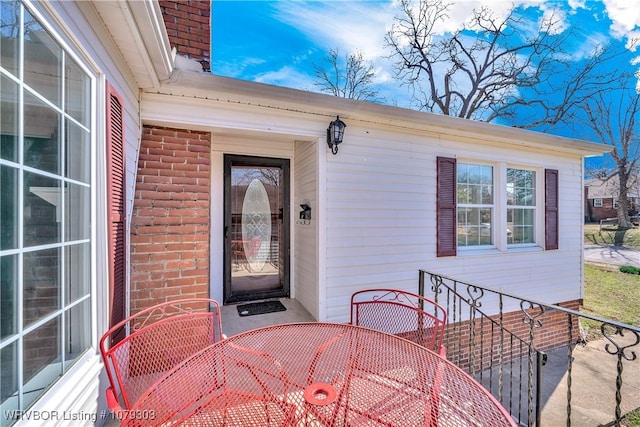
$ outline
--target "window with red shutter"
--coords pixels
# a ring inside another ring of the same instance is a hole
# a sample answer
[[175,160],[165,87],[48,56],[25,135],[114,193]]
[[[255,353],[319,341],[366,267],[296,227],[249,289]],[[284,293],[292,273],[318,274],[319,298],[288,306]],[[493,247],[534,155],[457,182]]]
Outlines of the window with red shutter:
[[[504,205],[506,218],[494,218],[490,214],[486,220],[483,216],[465,215],[465,202],[457,200],[458,194],[458,180],[466,175],[457,169],[470,165],[458,164],[455,158],[437,157],[436,225],[438,257],[458,255],[458,245],[462,245],[464,250],[469,247],[474,249],[484,245],[483,249],[494,249],[505,251],[512,247],[533,246],[542,246],[542,242],[536,242],[536,225],[535,220],[537,205],[535,201],[536,185],[536,173],[534,169],[512,168],[505,164],[500,168],[505,175],[502,179],[506,184],[506,196],[498,197],[497,203]],[[558,249],[559,244],[558,197],[558,170],[545,169],[544,178],[545,195],[544,212],[544,249],[549,250]],[[484,183],[480,189],[471,185],[467,192],[476,193],[487,191],[489,195],[493,194],[492,187]],[[491,211],[491,209],[481,206],[473,199],[470,211]],[[481,166],[475,165],[475,175],[480,174]],[[489,243],[477,239],[479,236],[486,239]],[[464,231],[458,236],[459,229]],[[500,238],[503,232],[506,238]],[[471,239],[465,232],[475,238]],[[493,242],[492,238],[496,238],[496,243]]]
[[[124,135],[124,105],[122,99],[112,86],[107,83],[106,128],[107,172],[107,190],[108,198],[107,202],[109,233],[109,277],[110,327],[124,319],[126,312],[126,234],[125,211],[125,158]],[[124,329],[110,338],[117,343],[124,335]]]

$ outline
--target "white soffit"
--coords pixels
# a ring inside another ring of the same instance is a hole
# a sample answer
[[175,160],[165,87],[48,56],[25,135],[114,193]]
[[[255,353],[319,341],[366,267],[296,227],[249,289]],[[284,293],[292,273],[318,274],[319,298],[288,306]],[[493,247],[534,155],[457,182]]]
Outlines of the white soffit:
[[157,1],[145,0],[115,0],[111,1],[97,1],[93,4],[122,55],[135,77],[138,84],[141,88],[158,88],[161,81],[168,79],[173,69],[173,59],[167,34],[160,8]]
[[[269,110],[276,116],[296,117],[314,122],[321,119],[327,122],[337,115],[346,122],[356,121],[365,126],[375,126],[403,133],[428,133],[488,144],[506,144],[585,156],[600,155],[611,150],[611,146],[505,126],[383,105],[370,102],[347,99],[334,96],[269,85],[225,77],[175,69],[170,80],[162,83],[159,89],[142,94],[142,120],[154,124],[169,123],[174,126],[182,123],[194,126],[202,130],[215,128],[220,117],[213,116],[212,111],[231,110],[238,119],[233,128],[243,124],[257,131],[260,126],[253,126],[256,116],[264,120],[265,109]],[[311,122],[309,132],[323,138],[323,128],[313,129]],[[176,103],[182,107],[176,109]]]

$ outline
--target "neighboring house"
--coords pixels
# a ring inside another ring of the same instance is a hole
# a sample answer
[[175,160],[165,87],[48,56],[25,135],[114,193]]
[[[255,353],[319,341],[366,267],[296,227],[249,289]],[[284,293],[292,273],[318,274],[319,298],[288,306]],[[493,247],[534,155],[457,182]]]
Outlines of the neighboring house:
[[[204,72],[199,61],[209,56],[209,2],[121,1],[102,2],[2,2],[2,133],[1,326],[2,411],[32,408],[95,418],[104,407],[105,379],[96,343],[108,326],[126,314],[168,299],[206,295],[225,303],[269,297],[295,297],[318,321],[349,321],[349,296],[358,289],[381,286],[417,291],[418,268],[518,295],[577,308],[582,296],[583,157],[606,152],[607,146],[478,122],[220,77]],[[348,125],[337,155],[326,146],[327,127],[338,115]],[[300,218],[301,204],[310,207],[310,217]]]
[[[620,194],[619,187],[619,179],[617,174],[608,178],[602,179],[594,178],[585,180],[585,220],[588,222],[598,222],[605,219],[612,218],[617,218],[618,199]],[[640,207],[640,184],[635,178],[631,178],[632,180],[627,197],[629,214],[633,216],[638,214]]]

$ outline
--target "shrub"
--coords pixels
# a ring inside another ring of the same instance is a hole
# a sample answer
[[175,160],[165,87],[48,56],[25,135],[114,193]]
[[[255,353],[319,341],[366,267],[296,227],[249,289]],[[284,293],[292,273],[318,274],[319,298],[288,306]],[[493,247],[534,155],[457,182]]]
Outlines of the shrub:
[[632,274],[636,274],[640,275],[640,268],[634,266],[630,266],[627,265],[619,267],[619,271],[620,271],[624,273]]

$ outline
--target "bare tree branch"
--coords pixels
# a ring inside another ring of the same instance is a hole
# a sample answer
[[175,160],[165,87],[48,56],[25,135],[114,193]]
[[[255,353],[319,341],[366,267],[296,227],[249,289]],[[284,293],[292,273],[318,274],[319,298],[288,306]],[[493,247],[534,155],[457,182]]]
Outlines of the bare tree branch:
[[374,66],[370,63],[366,63],[361,52],[357,52],[345,55],[343,63],[340,57],[338,49],[331,49],[325,59],[325,66],[314,65],[317,81],[313,84],[318,87],[322,92],[331,94],[335,96],[359,100],[365,100],[377,102],[384,101],[378,97],[378,91],[373,88],[373,80],[375,76]]
[[555,31],[562,23],[562,15],[554,10],[541,20],[536,31],[527,31],[527,21],[513,9],[504,17],[498,17],[487,7],[476,9],[466,27],[454,33],[441,36],[436,33],[437,25],[448,18],[449,3],[441,0],[401,0],[401,14],[397,17],[385,40],[396,60],[396,75],[413,90],[413,96],[420,109],[448,115],[489,122],[501,119],[516,127],[544,129],[567,120],[571,113],[593,95],[605,91],[620,78],[620,73],[605,72],[601,65],[621,54],[600,48],[576,70],[576,62],[562,49],[573,35],[572,29],[561,32]]

